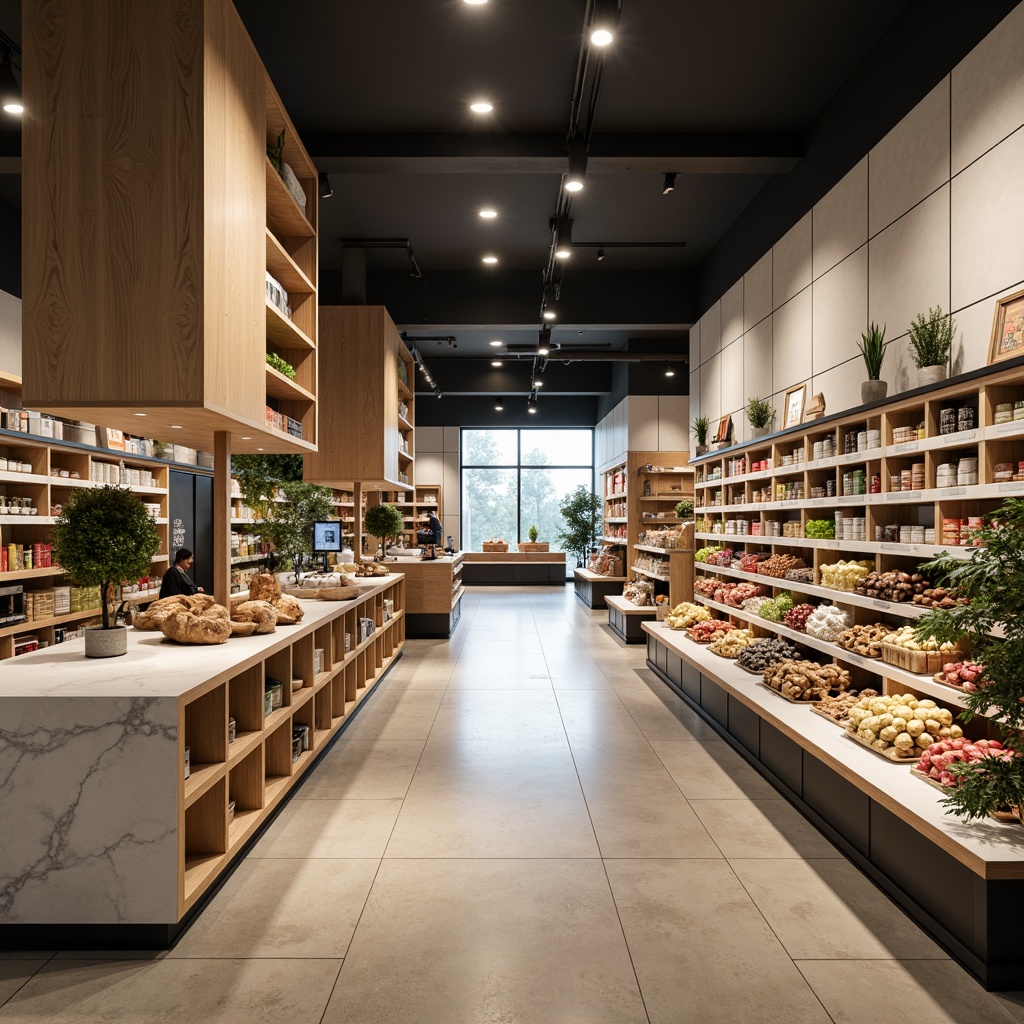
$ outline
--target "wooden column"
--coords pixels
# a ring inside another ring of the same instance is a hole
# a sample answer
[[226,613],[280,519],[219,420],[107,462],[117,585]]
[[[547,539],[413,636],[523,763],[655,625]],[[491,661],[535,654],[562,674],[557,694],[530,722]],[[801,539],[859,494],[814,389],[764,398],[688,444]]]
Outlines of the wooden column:
[[213,525],[214,529],[214,594],[216,602],[230,608],[231,580],[231,544],[230,540],[231,512],[230,500],[231,490],[231,475],[230,432],[218,431],[214,433]]
[[362,507],[363,486],[361,482],[355,481],[353,489],[354,519],[353,530],[353,559],[356,564],[360,563],[362,559],[363,524],[362,517]]

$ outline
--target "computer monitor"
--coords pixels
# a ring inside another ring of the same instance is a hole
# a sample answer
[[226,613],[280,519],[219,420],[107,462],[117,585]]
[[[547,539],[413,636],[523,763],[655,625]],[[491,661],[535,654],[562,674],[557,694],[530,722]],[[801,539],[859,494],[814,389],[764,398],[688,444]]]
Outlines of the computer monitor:
[[342,551],[342,524],[338,521],[319,521],[314,523],[313,530],[313,553],[318,554],[324,554]]

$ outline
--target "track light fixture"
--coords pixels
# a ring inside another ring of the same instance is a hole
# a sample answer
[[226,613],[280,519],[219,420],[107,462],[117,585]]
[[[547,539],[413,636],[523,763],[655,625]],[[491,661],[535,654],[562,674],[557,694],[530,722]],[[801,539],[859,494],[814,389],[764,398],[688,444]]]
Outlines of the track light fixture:
[[504,411],[504,398],[498,397],[495,401],[494,410],[498,412]]
[[546,308],[543,313],[543,318],[546,320],[552,321],[556,319],[557,315],[554,309]]
[[604,260],[606,255],[605,249],[602,247],[597,250],[597,261],[600,262]]
[[318,176],[319,188],[319,196],[323,199],[329,198],[333,196],[333,190],[330,184],[328,172],[319,172]]
[[551,332],[550,328],[542,328],[538,333],[538,343],[537,354],[543,357],[547,357],[550,353],[551,347]]
[[593,45],[600,47],[606,46],[613,42],[620,15],[620,0],[595,0],[593,17],[589,28],[590,32],[590,40]]
[[587,144],[583,138],[573,138],[570,142],[568,148],[568,172],[563,183],[566,191],[574,193],[581,191],[584,187],[588,159]]
[[670,378],[675,376],[675,370],[671,364],[667,364],[665,371],[665,376]]
[[21,115],[24,109],[22,104],[21,91],[13,73],[12,48],[4,47],[0,52],[0,58],[3,62],[0,66],[0,107],[9,114],[16,115]]
[[563,216],[556,219],[554,227],[555,234],[554,245],[554,256],[559,259],[568,259],[572,254],[572,221],[567,217]]
[[538,405],[536,391],[532,391],[528,398],[527,407],[527,412],[530,414],[536,414]]
[[673,172],[665,173],[663,184],[662,195],[667,195],[675,190],[677,174]]

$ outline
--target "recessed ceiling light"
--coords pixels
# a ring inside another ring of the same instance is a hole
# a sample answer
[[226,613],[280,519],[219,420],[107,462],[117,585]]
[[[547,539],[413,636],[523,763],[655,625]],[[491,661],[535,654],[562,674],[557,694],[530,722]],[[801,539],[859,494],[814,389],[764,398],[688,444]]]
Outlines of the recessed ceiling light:
[[543,381],[539,379],[538,379],[534,381],[534,386],[535,388],[539,388],[543,386]]
[[492,367],[499,367],[503,366],[503,360],[494,360],[490,363]]
[[548,320],[552,320],[556,318],[556,313],[552,310],[545,310],[543,313],[543,317]]
[[182,425],[176,425],[172,424],[170,429],[179,429],[177,430],[183,429]]
[[584,187],[584,182],[581,180],[573,178],[566,181],[565,186],[566,191],[573,192],[580,192]]
[[599,28],[594,30],[591,36],[591,41],[594,45],[602,47],[608,45],[613,41],[614,37],[612,32],[605,28]]
[[14,102],[4,103],[3,110],[11,114],[20,115],[24,112],[24,108],[22,104]]
[[242,435],[241,440],[245,441],[252,440],[251,436],[243,436]]
[[497,217],[497,211],[491,208],[484,208],[479,211],[479,216],[483,219],[493,219]]
[[147,414],[142,412],[138,412],[133,414],[134,416],[142,418],[147,416]]
[[670,367],[665,370],[665,377],[675,377],[675,370]]
[[493,340],[489,343],[491,347],[501,347],[504,343],[500,340]]
[[504,410],[504,401],[502,398],[498,398],[495,403],[494,410],[499,412]]
[[261,452],[264,451],[264,448],[258,446],[257,451]]
[[489,0],[464,0],[465,3],[469,5],[481,5],[486,4]]
[[492,265],[498,263],[498,258],[493,255],[489,255],[482,257],[482,262],[486,264]]
[[492,112],[494,106],[490,102],[481,100],[470,104],[470,110],[475,113],[484,114]]

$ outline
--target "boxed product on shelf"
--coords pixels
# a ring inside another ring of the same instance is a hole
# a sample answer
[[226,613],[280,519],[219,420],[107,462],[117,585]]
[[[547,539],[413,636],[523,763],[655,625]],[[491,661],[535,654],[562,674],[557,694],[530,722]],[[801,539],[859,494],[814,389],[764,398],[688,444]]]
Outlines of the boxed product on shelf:
[[373,633],[375,629],[375,625],[373,619],[365,617],[359,617],[357,625],[357,643],[361,643],[368,639]]
[[21,623],[27,621],[24,587],[19,584],[0,587],[0,626],[6,626]]

